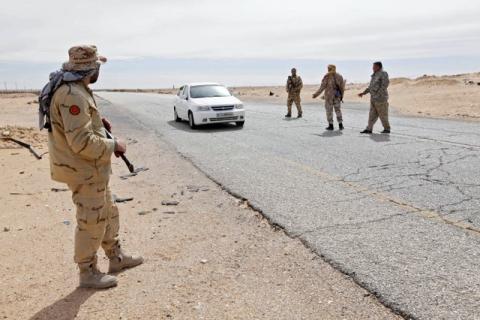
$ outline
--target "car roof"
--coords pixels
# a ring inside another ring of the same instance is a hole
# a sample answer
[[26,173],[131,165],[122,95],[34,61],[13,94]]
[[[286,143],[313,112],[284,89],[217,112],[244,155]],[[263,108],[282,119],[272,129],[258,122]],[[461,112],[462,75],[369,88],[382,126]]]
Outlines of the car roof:
[[185,85],[188,85],[190,87],[198,86],[211,85],[220,85],[219,83],[209,82],[199,82],[195,83],[189,83]]

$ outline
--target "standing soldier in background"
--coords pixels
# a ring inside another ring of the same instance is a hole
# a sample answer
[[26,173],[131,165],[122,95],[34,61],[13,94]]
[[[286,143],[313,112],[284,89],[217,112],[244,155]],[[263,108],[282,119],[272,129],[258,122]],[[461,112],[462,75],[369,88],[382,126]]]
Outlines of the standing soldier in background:
[[294,67],[291,71],[291,76],[288,77],[286,86],[286,90],[288,93],[288,98],[287,102],[288,112],[285,118],[291,118],[291,113],[292,105],[294,101],[298,111],[298,118],[302,118],[303,113],[302,111],[300,94],[303,87],[303,83],[301,77],[297,75],[297,71]]
[[51,96],[51,101],[48,105],[49,109],[44,114],[48,120],[45,127],[49,129],[49,148],[51,173],[52,179],[67,184],[72,193],[72,198],[76,208],[77,227],[75,233],[75,247],[74,260],[80,268],[79,287],[106,288],[117,285],[116,277],[102,273],[97,269],[97,251],[101,245],[109,259],[109,272],[114,273],[126,268],[137,266],[143,262],[142,257],[126,255],[121,249],[118,237],[119,227],[119,214],[117,206],[114,204],[109,186],[112,154],[120,155],[126,151],[125,141],[107,139],[105,129],[111,130],[110,122],[101,118],[89,85],[97,82],[101,62],[106,62],[106,58],[97,55],[97,48],[93,46],[76,46],[69,49],[69,61],[63,64],[62,70],[52,74],[40,97],[41,101]]
[[374,125],[379,117],[381,121],[384,129],[381,133],[389,134],[391,130],[388,117],[388,111],[389,105],[388,101],[389,97],[388,93],[389,79],[388,73],[383,70],[382,62],[375,62],[373,65],[373,72],[369,86],[366,90],[358,95],[360,98],[369,93],[370,93],[371,99],[369,117],[367,128],[360,133],[365,134],[372,134]]
[[345,85],[343,77],[338,73],[336,71],[336,65],[328,65],[328,72],[323,78],[320,88],[313,94],[313,98],[317,98],[321,93],[325,91],[325,105],[326,113],[328,124],[327,130],[334,130],[333,121],[334,123],[333,114],[334,109],[336,114],[336,115],[339,126],[339,131],[344,129],[341,109],[341,105],[343,98],[345,89]]

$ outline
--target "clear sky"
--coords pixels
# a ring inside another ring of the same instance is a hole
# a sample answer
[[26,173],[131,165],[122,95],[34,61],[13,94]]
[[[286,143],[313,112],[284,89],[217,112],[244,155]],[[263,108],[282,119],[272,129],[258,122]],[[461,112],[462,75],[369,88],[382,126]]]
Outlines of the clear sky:
[[6,82],[8,87],[40,87],[48,78],[48,73],[58,68],[67,57],[67,49],[74,44],[95,44],[110,61],[103,69],[102,78],[97,87],[166,87],[192,81],[218,81],[230,85],[283,84],[290,67],[296,66],[307,83],[318,83],[327,63],[335,62],[342,74],[351,81],[368,81],[372,60],[383,60],[391,76],[411,76],[480,71],[480,2],[476,0],[437,1],[431,0],[404,0],[400,1],[376,0],[338,0],[334,1],[312,0],[255,0],[230,1],[226,0],[185,0],[181,1],[147,0],[126,1],[122,0],[82,1],[49,0],[37,1],[20,1],[0,0],[2,7],[0,15],[0,87]]

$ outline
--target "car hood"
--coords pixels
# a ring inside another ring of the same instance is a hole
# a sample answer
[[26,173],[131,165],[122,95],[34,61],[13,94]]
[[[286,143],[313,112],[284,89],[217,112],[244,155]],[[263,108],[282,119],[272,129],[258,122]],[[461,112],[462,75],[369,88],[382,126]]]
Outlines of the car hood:
[[233,96],[228,96],[230,97],[219,97],[205,98],[201,98],[191,99],[194,104],[201,106],[213,106],[234,105],[243,103],[240,100]]

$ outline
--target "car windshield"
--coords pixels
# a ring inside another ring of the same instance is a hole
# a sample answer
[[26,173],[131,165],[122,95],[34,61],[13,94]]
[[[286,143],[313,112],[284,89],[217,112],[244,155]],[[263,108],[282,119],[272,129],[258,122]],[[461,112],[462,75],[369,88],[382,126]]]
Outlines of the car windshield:
[[191,98],[201,98],[222,97],[227,97],[231,95],[227,88],[224,87],[219,85],[202,85],[198,86],[192,86],[190,89],[190,94]]

